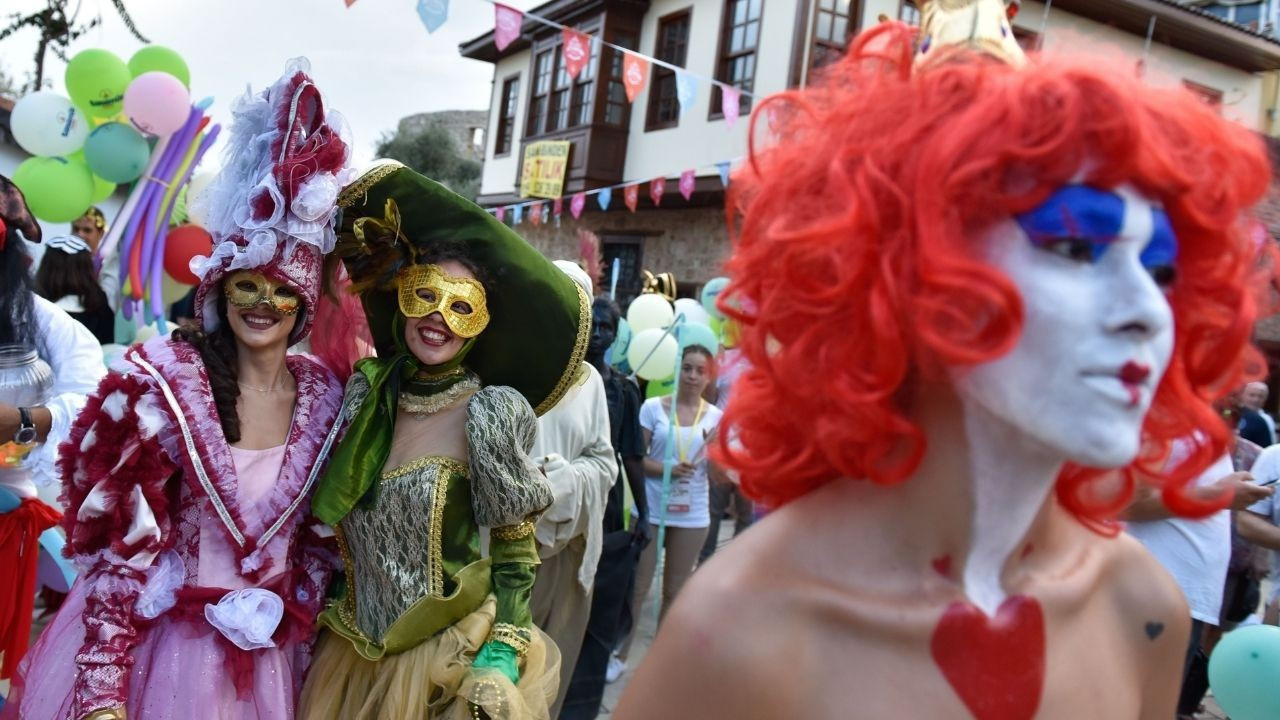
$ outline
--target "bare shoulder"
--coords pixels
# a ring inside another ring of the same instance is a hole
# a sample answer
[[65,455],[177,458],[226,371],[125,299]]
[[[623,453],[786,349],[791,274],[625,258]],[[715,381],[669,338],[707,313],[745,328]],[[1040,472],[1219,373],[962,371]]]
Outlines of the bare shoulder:
[[787,717],[804,704],[806,684],[800,679],[819,676],[825,668],[807,666],[821,660],[811,649],[825,632],[818,589],[826,584],[802,561],[806,548],[813,548],[814,537],[798,531],[793,514],[784,512],[764,519],[720,551],[694,574],[663,621],[656,640],[631,681],[615,714],[619,718],[665,718],[730,717],[741,720]]
[[1158,621],[1162,618],[1176,619],[1189,617],[1189,610],[1181,590],[1172,577],[1148,551],[1136,540],[1126,533],[1120,533],[1117,537],[1101,541],[1109,554],[1106,563],[1106,584],[1118,607],[1134,620],[1149,620]]
[[1140,670],[1142,677],[1142,718],[1167,718],[1174,714],[1191,626],[1190,611],[1181,590],[1172,577],[1140,543],[1127,534],[1121,533],[1118,537],[1104,542],[1110,552],[1105,581],[1117,618],[1117,639],[1128,639],[1117,651],[1128,653],[1132,659],[1132,666]]

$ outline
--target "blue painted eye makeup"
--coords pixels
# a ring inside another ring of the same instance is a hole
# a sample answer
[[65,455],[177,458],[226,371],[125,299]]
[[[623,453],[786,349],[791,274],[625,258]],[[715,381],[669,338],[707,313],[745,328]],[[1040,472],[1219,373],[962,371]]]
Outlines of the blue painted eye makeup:
[[[1038,207],[1015,218],[1027,237],[1036,247],[1078,262],[1097,262],[1122,230],[1126,207],[1124,199],[1115,193],[1083,185],[1069,185],[1056,191]],[[1142,263],[1162,286],[1172,282],[1177,252],[1177,241],[1167,214],[1156,208],[1153,212],[1153,234],[1140,256]]]
[[1177,239],[1168,216],[1163,210],[1155,209],[1153,213],[1153,232],[1150,240],[1140,255],[1140,260],[1152,275],[1156,282],[1163,287],[1172,284],[1176,276],[1175,268],[1178,251]]
[[1059,189],[1038,207],[1015,218],[1031,242],[1037,247],[1054,252],[1074,260],[1096,262],[1123,227],[1125,208],[1124,200],[1117,194],[1082,185],[1071,185]]

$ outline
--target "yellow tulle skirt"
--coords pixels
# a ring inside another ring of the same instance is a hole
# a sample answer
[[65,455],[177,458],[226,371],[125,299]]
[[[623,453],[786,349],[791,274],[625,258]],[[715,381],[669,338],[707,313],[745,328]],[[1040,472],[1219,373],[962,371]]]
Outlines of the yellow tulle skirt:
[[[297,716],[301,720],[470,720],[487,717],[493,720],[547,720],[558,689],[560,657],[557,647],[536,627],[531,645],[521,664],[519,682],[516,686],[502,673],[492,670],[473,671],[471,662],[488,637],[495,618],[496,601],[491,594],[479,609],[410,650],[373,662],[360,656],[346,639],[326,629],[321,631],[313,661],[304,686]],[[473,704],[484,710],[482,716],[474,713]]]

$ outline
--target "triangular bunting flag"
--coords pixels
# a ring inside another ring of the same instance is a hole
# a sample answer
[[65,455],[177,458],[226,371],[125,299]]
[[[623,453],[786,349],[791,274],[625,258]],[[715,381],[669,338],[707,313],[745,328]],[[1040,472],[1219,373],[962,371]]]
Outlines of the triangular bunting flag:
[[345,4],[348,8],[352,6],[356,1],[357,0],[345,0]]
[[579,219],[585,207],[585,192],[580,192],[573,195],[570,202],[570,210],[574,219]]
[[649,70],[649,63],[647,59],[632,53],[624,53],[623,74],[624,87],[629,102],[633,102],[646,84]]
[[542,203],[538,202],[533,204],[531,207],[530,218],[531,225],[537,226],[541,224],[542,218]]
[[728,128],[732,128],[740,116],[740,101],[741,93],[737,88],[725,85],[720,85],[722,96],[722,111]]
[[722,183],[725,188],[729,187],[730,177],[730,162],[728,161],[717,163],[716,166],[719,172]]
[[499,206],[495,211],[495,216],[499,222],[505,222],[506,206]]
[[631,184],[624,187],[624,202],[628,209],[633,213],[636,211],[638,200],[638,184]]
[[513,213],[513,226],[521,224],[523,213],[524,205],[516,205],[512,207]]
[[679,181],[679,191],[686,201],[690,200],[695,188],[696,180],[696,169],[689,169],[682,172]]
[[416,8],[419,16],[429,33],[433,33],[447,21],[448,15],[448,0],[418,0]]
[[655,207],[658,207],[665,192],[666,182],[666,177],[659,177],[650,181],[649,196]]
[[495,44],[499,52],[503,51],[516,39],[520,36],[523,19],[523,12],[495,2]]
[[675,75],[676,79],[677,96],[680,108],[681,116],[693,106],[697,99],[698,83],[697,78],[694,76],[682,71],[676,71]]
[[562,32],[562,50],[565,69],[571,79],[576,79],[578,75],[590,60],[591,52],[591,37],[579,31],[566,27]]
[[597,200],[602,211],[607,211],[611,202],[612,188],[607,187],[598,191]]
[[558,218],[562,214],[563,208],[563,203],[562,198],[555,198],[553,202],[552,211],[554,215]]

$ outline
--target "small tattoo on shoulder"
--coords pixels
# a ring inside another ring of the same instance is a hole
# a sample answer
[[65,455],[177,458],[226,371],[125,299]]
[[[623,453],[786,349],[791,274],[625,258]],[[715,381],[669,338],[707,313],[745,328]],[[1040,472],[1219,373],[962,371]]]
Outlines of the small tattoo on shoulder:
[[1147,621],[1144,628],[1147,637],[1151,640],[1156,640],[1163,632],[1165,627],[1164,623],[1152,621]]

